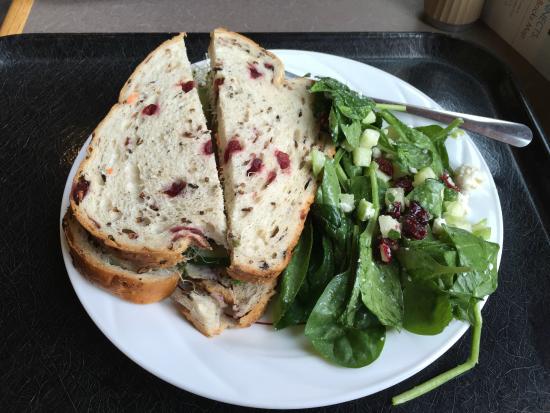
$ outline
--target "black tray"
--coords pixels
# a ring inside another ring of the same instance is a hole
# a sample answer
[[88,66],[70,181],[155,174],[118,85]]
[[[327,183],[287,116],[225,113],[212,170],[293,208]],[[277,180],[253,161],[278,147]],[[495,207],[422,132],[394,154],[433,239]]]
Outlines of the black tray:
[[[59,246],[59,209],[65,181],[71,165],[82,143],[116,100],[119,90],[137,63],[169,34],[119,34],[115,35],[25,35],[0,39],[0,208],[2,227],[0,234],[0,411],[132,410],[239,411],[243,409],[208,400],[173,387],[140,368],[116,349],[87,316],[68,281]],[[472,372],[397,410],[409,412],[492,411],[550,411],[550,247],[547,214],[538,214],[549,206],[550,182],[547,171],[549,158],[548,144],[521,93],[501,62],[485,51],[469,43],[439,34],[350,33],[346,34],[254,34],[250,36],[267,47],[314,50],[345,56],[379,67],[411,83],[449,109],[523,122],[531,127],[536,135],[530,147],[518,150],[475,136],[475,141],[489,165],[499,191],[504,217],[505,230],[499,289],[485,306],[480,365]],[[340,405],[338,411],[390,411],[390,397],[465,360],[469,350],[469,333],[444,356],[416,376],[392,388],[372,396]],[[209,35],[192,33],[187,41],[191,61],[203,59]]]

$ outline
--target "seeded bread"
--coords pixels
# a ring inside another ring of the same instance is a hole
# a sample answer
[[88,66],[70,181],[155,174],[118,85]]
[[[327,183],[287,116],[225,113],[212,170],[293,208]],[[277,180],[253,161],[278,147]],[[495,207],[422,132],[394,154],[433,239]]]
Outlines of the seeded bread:
[[138,267],[133,262],[118,259],[111,254],[108,248],[98,242],[83,228],[69,211],[65,216],[62,224],[74,265],[93,283],[122,298],[131,302],[143,304],[155,302],[164,299],[174,291],[181,276],[176,268],[172,268],[144,271]]
[[285,81],[283,64],[278,58],[247,38],[223,29],[216,29],[211,35],[209,51],[213,76],[213,88],[217,119],[217,139],[220,167],[223,172],[225,204],[228,223],[228,246],[231,252],[231,265],[228,270],[230,275],[237,279],[258,282],[273,279],[286,267],[300,235],[316,189],[315,179],[312,174],[309,154],[314,145],[320,145],[318,123],[313,114],[313,96],[307,91],[312,82],[304,77]]
[[205,335],[210,337],[221,333],[225,328],[241,328],[248,327],[261,317],[269,300],[274,293],[275,281],[260,284],[241,282],[236,282],[227,276],[224,269],[186,264],[184,275],[171,297],[180,312],[200,331]]
[[121,91],[118,102],[96,129],[86,157],[75,176],[71,196],[71,208],[76,218],[88,232],[112,249],[123,259],[131,259],[147,267],[169,267],[182,260],[182,253],[192,244],[209,249],[209,240],[224,246],[226,237],[226,222],[223,210],[223,199],[212,147],[211,135],[207,127],[184,44],[184,35],[180,34],[157,48],[138,66]]

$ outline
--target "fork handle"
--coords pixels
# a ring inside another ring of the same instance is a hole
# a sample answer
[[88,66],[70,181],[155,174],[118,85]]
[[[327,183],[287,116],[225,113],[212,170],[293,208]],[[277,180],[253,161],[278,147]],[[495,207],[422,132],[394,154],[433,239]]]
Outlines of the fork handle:
[[407,113],[427,118],[443,123],[449,123],[458,118],[462,118],[464,121],[460,128],[518,147],[523,147],[529,144],[532,140],[532,132],[529,127],[523,124],[485,117],[451,111],[431,109],[413,105],[404,105],[400,103],[379,99],[373,99],[378,103],[401,105],[405,107]]

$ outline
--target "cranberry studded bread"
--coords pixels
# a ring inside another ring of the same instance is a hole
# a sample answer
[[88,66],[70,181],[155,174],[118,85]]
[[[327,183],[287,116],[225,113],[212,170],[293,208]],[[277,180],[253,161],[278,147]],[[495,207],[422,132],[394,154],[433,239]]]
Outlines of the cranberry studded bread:
[[223,172],[225,204],[228,223],[228,247],[231,253],[230,275],[237,279],[259,282],[275,278],[287,266],[293,248],[297,243],[316,190],[315,180],[312,174],[309,153],[319,142],[318,126],[313,113],[313,98],[307,89],[312,82],[304,77],[285,81],[283,64],[278,58],[247,38],[223,29],[216,29],[211,35],[209,51],[213,76],[213,89],[216,103],[217,133],[220,166]]
[[62,224],[72,258],[75,265],[91,282],[124,299],[136,303],[145,304],[161,300],[172,294],[180,278],[180,274],[176,268],[171,268],[143,271],[132,262],[118,259],[110,253],[109,249],[97,241],[80,225],[69,210],[65,216]]
[[86,157],[75,176],[71,198],[71,208],[77,220],[96,238],[115,250],[119,256],[136,261],[149,268],[171,266],[182,260],[182,254],[192,243],[204,249],[209,247],[209,239],[221,245],[225,245],[226,223],[223,208],[223,200],[212,143],[193,78],[184,43],[184,35],[180,34],[157,48],[138,66],[121,91],[118,102],[96,129]]
[[237,282],[227,276],[223,268],[200,266],[186,264],[183,278],[171,297],[178,309],[200,332],[209,337],[220,334],[225,328],[243,328],[249,326],[261,317],[270,298],[274,293],[275,281],[260,284],[243,282]]

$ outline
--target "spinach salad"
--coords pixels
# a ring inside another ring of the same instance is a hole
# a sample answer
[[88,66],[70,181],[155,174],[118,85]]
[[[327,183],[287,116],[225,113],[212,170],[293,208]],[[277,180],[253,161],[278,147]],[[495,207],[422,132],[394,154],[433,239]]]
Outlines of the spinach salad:
[[450,167],[445,142],[462,122],[459,118],[445,128],[435,125],[412,128],[404,124],[389,111],[401,108],[375,103],[332,78],[318,78],[309,91],[318,95],[316,111],[335,148],[333,158],[315,149],[311,155],[313,171],[320,183],[301,237],[288,266],[281,276],[274,311],[274,328],[279,329],[305,323],[305,335],[319,355],[337,365],[353,368],[364,367],[378,358],[383,350],[387,329],[406,330],[416,334],[433,335],[440,333],[454,319],[466,321],[473,326],[471,354],[466,362],[394,398],[392,403],[400,404],[427,392],[473,367],[478,361],[481,325],[480,301],[496,289],[498,244],[487,242],[491,232],[485,220],[473,225],[467,221],[467,198],[455,182],[459,180]]

